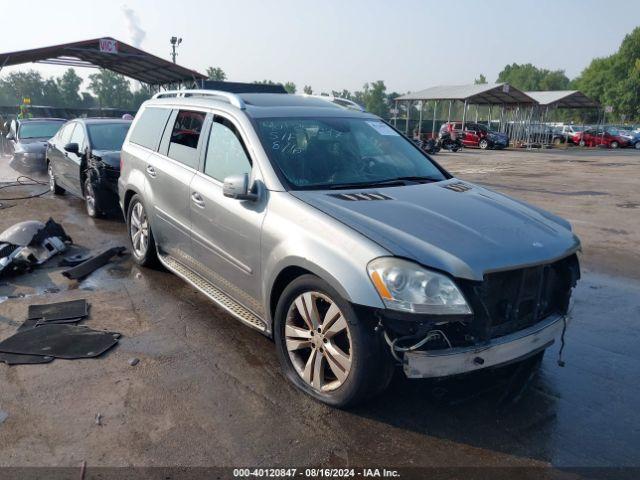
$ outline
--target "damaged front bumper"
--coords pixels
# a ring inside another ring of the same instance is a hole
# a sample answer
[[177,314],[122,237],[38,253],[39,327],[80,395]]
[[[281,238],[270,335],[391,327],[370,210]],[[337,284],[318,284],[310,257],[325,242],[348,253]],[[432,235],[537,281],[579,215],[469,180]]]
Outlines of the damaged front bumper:
[[409,378],[426,378],[443,377],[471,372],[485,368],[498,366],[528,357],[551,346],[562,331],[568,321],[564,315],[553,315],[525,329],[497,338],[493,339],[482,345],[439,350],[423,351],[417,350],[404,353],[403,368],[405,375]]

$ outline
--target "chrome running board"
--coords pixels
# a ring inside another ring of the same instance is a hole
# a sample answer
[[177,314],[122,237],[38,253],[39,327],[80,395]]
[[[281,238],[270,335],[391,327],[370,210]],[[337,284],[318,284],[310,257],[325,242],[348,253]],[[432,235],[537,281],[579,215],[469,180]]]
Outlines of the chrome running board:
[[247,325],[265,334],[269,334],[269,330],[264,321],[216,287],[210,282],[199,275],[192,271],[170,256],[158,254],[159,261],[170,271],[197,289],[226,311]]

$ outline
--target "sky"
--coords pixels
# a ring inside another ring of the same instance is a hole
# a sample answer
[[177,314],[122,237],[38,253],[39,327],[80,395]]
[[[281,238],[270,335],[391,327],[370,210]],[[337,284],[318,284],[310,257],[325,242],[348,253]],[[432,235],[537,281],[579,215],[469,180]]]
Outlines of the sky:
[[[611,5],[603,0],[367,0],[315,0],[192,0],[185,2],[162,0],[133,0],[100,2],[88,0],[0,0],[0,11],[13,13],[0,17],[0,52],[7,52],[106,36],[110,36],[169,59],[171,35],[183,38],[177,61],[184,66],[203,72],[210,66],[222,67],[231,81],[273,80],[282,82],[293,81],[301,92],[303,85],[311,85],[315,92],[346,89],[359,90],[365,82],[384,80],[388,91],[407,92],[445,84],[470,84],[482,72],[491,83],[507,63],[530,63],[546,69],[563,69],[570,78],[577,76],[594,57],[605,56],[615,52],[625,35],[640,23],[633,3]],[[34,67],[46,76],[61,76],[65,67],[38,65],[25,65],[2,69],[2,73]],[[83,77],[93,72],[88,69],[76,69]]]

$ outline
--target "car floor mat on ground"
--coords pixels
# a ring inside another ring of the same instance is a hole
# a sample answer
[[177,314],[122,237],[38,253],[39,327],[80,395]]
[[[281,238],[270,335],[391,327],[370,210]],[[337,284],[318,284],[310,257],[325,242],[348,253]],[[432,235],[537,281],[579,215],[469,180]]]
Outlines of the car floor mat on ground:
[[85,299],[69,301],[48,304],[34,305],[29,305],[28,312],[28,319],[37,319],[41,322],[47,322],[71,319],[80,319],[88,316],[88,304]]
[[27,330],[34,328],[38,326],[39,319],[27,319],[18,327],[17,332],[19,332]]
[[99,254],[76,266],[62,272],[62,275],[70,279],[81,279],[87,276],[91,273],[104,265],[115,255],[121,255],[126,250],[125,247],[113,247]]
[[33,364],[40,364],[49,363],[55,359],[51,356],[31,355],[7,353],[0,353],[0,363],[4,363],[8,365]]
[[91,256],[86,254],[78,253],[79,254],[70,255],[62,258],[58,265],[61,267],[74,267],[92,258]]
[[48,324],[18,332],[0,343],[0,352],[30,355],[45,355],[57,358],[70,359],[90,358],[97,357],[111,348],[118,343],[119,334],[111,332],[97,331],[84,326],[80,326],[60,324]]

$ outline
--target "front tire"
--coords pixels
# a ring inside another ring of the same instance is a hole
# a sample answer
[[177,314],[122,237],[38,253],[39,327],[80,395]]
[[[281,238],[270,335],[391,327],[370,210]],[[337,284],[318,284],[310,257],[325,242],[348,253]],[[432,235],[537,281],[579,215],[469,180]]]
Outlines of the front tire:
[[85,204],[87,213],[90,217],[95,218],[101,215],[103,213],[99,207],[94,189],[88,176],[84,183],[84,190]]
[[610,148],[615,149],[619,148],[619,143],[616,141],[612,141],[610,145]]
[[47,168],[49,179],[49,187],[50,191],[56,195],[61,195],[65,193],[65,189],[57,185],[57,184],[51,163],[49,161]]
[[393,374],[393,364],[373,326],[360,321],[350,303],[342,298],[330,285],[314,275],[303,275],[292,282],[281,295],[275,313],[274,334],[279,361],[287,378],[297,387],[309,395],[329,405],[340,408],[350,407],[385,389]]
[[479,148],[483,150],[487,150],[489,148],[489,144],[488,140],[484,139],[481,139],[479,142]]
[[640,150],[640,141],[639,141],[635,143],[634,147],[636,150]]
[[127,229],[132,248],[132,255],[134,260],[138,265],[145,266],[157,265],[157,252],[155,242],[146,211],[146,208],[140,196],[136,194],[132,198],[128,206],[126,219],[127,225]]

